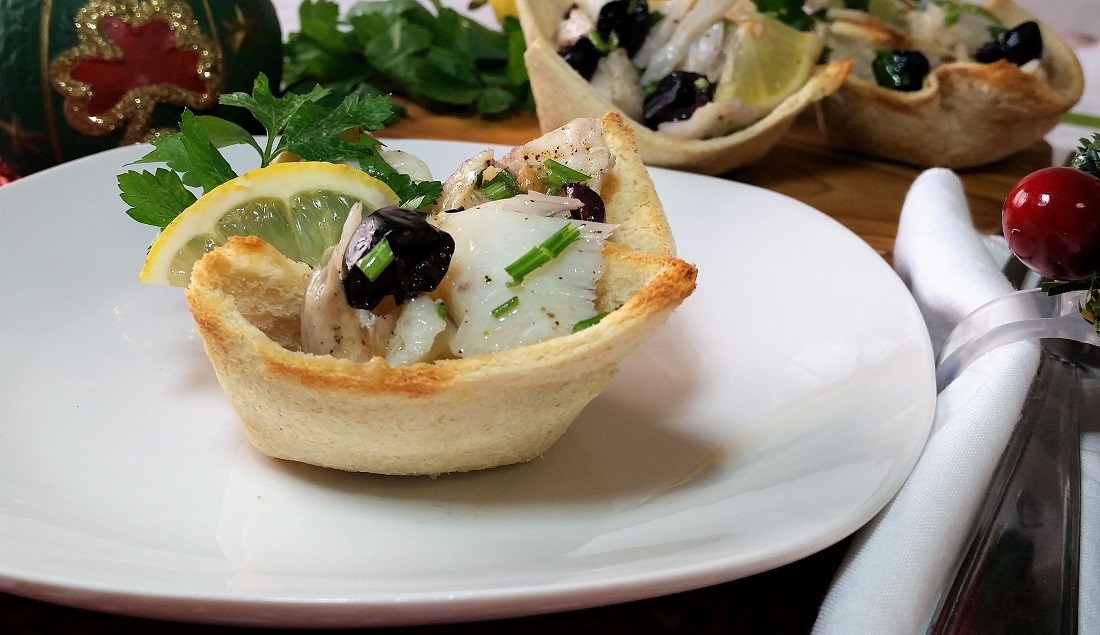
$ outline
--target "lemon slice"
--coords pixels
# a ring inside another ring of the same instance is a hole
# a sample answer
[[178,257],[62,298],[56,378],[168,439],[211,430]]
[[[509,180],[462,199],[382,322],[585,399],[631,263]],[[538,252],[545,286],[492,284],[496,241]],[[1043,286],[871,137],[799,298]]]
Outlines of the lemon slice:
[[488,0],[491,6],[498,23],[503,23],[505,17],[518,15],[516,0]]
[[906,13],[896,0],[869,0],[868,5],[867,12],[872,15],[880,19],[884,23],[899,28],[904,28],[907,23]]
[[235,235],[256,235],[290,258],[315,267],[327,248],[337,242],[349,211],[356,202],[363,202],[364,214],[384,206],[398,204],[399,199],[387,185],[358,169],[346,165],[321,162],[290,162],[256,169],[227,182],[204,195],[178,216],[156,237],[148,252],[139,280],[147,283],[187,286],[194,263],[206,253]]
[[800,31],[765,15],[755,14],[738,22],[729,38],[726,56],[715,94],[716,101],[735,99],[769,112],[787,97],[794,93],[804,85],[812,72],[824,46],[823,40],[812,33]]

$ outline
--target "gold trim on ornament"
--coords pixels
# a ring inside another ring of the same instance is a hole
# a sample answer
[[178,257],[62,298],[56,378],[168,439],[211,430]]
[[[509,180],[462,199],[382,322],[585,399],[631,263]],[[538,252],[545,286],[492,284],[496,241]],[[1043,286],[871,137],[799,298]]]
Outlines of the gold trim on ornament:
[[[147,135],[156,106],[162,104],[204,110],[216,104],[222,83],[222,60],[217,42],[206,35],[192,14],[190,7],[178,0],[89,0],[75,15],[79,44],[56,57],[49,66],[52,87],[64,97],[64,113],[66,121],[77,131],[90,136],[102,136],[126,126],[120,145],[138,142]],[[199,92],[165,82],[152,83],[129,89],[117,102],[103,112],[89,112],[89,105],[94,96],[92,85],[72,78],[72,72],[81,62],[93,60],[115,61],[124,59],[124,52],[103,33],[101,21],[109,17],[117,17],[130,26],[140,27],[157,18],[168,23],[176,39],[176,51],[193,51],[198,55],[197,76],[201,78],[204,90]]]
[[50,27],[52,12],[52,0],[43,0],[40,11],[39,54],[39,75],[41,95],[47,129],[48,140],[56,162],[60,163],[65,160],[60,140],[50,88],[49,58]]
[[[213,53],[215,56],[215,64],[217,68],[225,68],[224,63],[225,58],[221,44],[217,26],[209,0],[201,0],[206,15],[213,46]],[[221,73],[218,77],[218,82],[215,90],[216,96],[225,92],[225,84],[226,80],[225,73]]]

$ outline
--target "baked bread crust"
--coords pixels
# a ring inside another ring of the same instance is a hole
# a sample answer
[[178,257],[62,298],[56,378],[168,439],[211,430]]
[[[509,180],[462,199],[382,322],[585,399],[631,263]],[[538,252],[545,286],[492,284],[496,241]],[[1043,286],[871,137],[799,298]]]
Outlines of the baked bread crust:
[[524,57],[530,79],[541,129],[545,132],[580,117],[597,117],[609,112],[620,113],[634,134],[642,160],[648,165],[680,169],[706,174],[721,174],[758,161],[779,142],[792,126],[796,117],[810,105],[840,88],[852,67],[851,60],[840,60],[818,68],[802,88],[782,102],[764,118],[745,128],[725,136],[708,139],[685,139],[652,130],[629,118],[613,104],[602,97],[557,54],[553,35],[561,17],[574,3],[570,0],[517,0],[520,21],[528,46]]
[[[981,166],[1006,157],[1028,147],[1043,138],[1079,100],[1084,90],[1083,71],[1071,48],[1052,31],[1040,24],[1045,52],[1046,80],[1003,60],[991,64],[949,63],[933,69],[921,90],[913,92],[893,91],[850,75],[839,90],[817,103],[818,122],[829,144],[837,148],[889,159],[920,167],[938,166],[958,169]],[[985,7],[1006,24],[1013,25],[1036,18],[1009,0],[992,0]]]
[[387,474],[434,474],[474,470],[530,460],[544,453],[566,430],[587,403],[602,391],[615,373],[620,360],[646,339],[695,288],[696,267],[671,256],[674,243],[652,183],[632,147],[628,129],[614,116],[600,120],[616,154],[616,165],[604,182],[608,221],[621,224],[604,250],[606,269],[598,288],[597,308],[610,312],[600,323],[577,333],[533,345],[475,357],[391,367],[380,357],[364,363],[300,352],[299,310],[310,269],[286,258],[258,237],[235,238],[204,256],[194,268],[186,296],[199,333],[219,379],[254,446],[266,455],[333,468]]

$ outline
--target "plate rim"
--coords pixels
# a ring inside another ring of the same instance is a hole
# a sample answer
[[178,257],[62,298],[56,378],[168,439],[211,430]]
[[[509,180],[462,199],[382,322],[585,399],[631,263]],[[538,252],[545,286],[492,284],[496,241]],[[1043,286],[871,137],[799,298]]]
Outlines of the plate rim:
[[[799,560],[838,542],[873,518],[896,495],[924,448],[922,443],[908,446],[910,456],[900,460],[902,476],[880,496],[881,500],[868,501],[847,515],[834,519],[816,540],[789,540],[790,545],[777,547],[748,566],[738,557],[717,558],[702,566],[694,564],[670,575],[669,568],[625,580],[618,578],[514,588],[512,593],[502,593],[501,589],[465,590],[443,596],[438,592],[403,594],[406,603],[350,593],[338,599],[329,597],[299,598],[257,597],[229,594],[182,594],[154,590],[139,593],[109,585],[67,582],[50,576],[12,575],[0,559],[0,591],[75,607],[161,619],[171,619],[210,624],[312,626],[360,626],[409,625],[516,617],[536,613],[584,608],[686,591],[745,577]],[[856,234],[835,219],[792,197],[752,184],[669,169],[649,167],[655,175],[719,181],[724,186],[751,189],[764,196],[775,197],[820,216],[837,230],[853,237],[893,275],[903,290],[905,285],[888,264]],[[117,154],[137,153],[132,145],[84,157],[20,179],[0,189],[0,204],[7,198],[5,191],[20,191],[69,170],[78,170],[85,162],[112,161]],[[401,144],[445,144],[459,149],[508,148],[498,144],[419,138],[387,138],[380,139],[401,150]],[[254,615],[253,610],[283,608],[277,620]],[[928,357],[928,376],[932,378],[931,343],[922,319]],[[920,437],[925,440],[932,425],[933,408],[927,417]],[[906,289],[911,311],[920,311]],[[389,606],[382,616],[369,614]],[[738,567],[738,574],[730,576],[730,567]],[[460,610],[464,617],[455,620],[455,610]],[[398,622],[385,619],[404,615]],[[501,603],[502,595],[514,597]],[[0,521],[8,514],[0,511]]]

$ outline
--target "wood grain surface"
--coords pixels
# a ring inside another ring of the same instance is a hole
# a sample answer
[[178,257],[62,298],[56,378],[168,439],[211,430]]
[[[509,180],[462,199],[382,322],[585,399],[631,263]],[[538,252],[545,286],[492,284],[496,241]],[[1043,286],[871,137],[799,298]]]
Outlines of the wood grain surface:
[[[735,633],[803,634],[810,631],[822,598],[847,546],[847,540],[800,561],[748,578],[693,591],[619,605],[479,624],[352,631],[392,635],[434,635],[466,633],[575,633],[579,634],[664,633],[697,635]],[[800,200],[830,215],[859,235],[887,260],[891,259],[899,213],[908,187],[921,170],[908,166],[839,153],[824,146],[812,114],[802,117],[780,145],[759,163],[722,177],[774,190]],[[123,633],[256,633],[250,629],[169,623],[68,608],[0,592],[0,633],[21,635],[35,633],[110,634]],[[533,115],[497,120],[431,115],[416,106],[409,106],[409,118],[385,130],[380,138],[437,138],[509,145],[522,143],[540,134]],[[1015,182],[1027,173],[1050,163],[1050,147],[1042,143],[997,164],[961,173],[976,226],[985,233],[999,232],[1001,203]],[[297,630],[279,633],[313,632]]]

